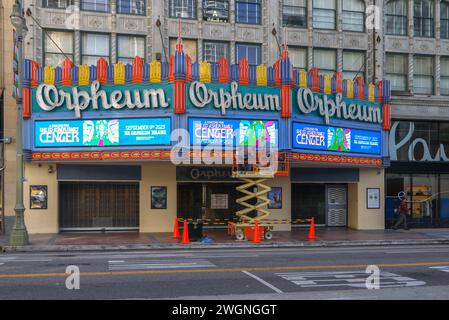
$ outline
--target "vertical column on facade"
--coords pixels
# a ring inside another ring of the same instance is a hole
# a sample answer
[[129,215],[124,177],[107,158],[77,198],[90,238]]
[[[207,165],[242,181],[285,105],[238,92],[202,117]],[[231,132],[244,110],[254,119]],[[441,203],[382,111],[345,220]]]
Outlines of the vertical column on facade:
[[435,1],[435,31],[436,43],[436,47],[435,66],[434,64],[435,72],[434,83],[435,91],[435,95],[440,95],[441,93],[440,79],[441,77],[441,63],[440,65],[441,58],[440,60],[441,52],[441,28],[440,13],[441,9],[440,5],[440,1]]
[[375,18],[374,22],[376,27],[373,31],[373,36],[372,40],[374,45],[373,46],[374,51],[373,54],[373,83],[383,80],[383,62],[385,58],[385,45],[384,36],[385,32],[384,27],[384,21],[385,17],[384,8],[384,2],[371,0],[372,5],[375,5],[374,10]]
[[198,47],[197,53],[198,61],[203,61],[204,57],[203,56],[203,1],[198,0],[197,3],[197,10],[198,28],[198,32],[197,49]]
[[[167,62],[169,61],[170,51],[170,46],[169,29],[168,25],[169,9],[169,1],[164,1],[164,5],[162,17],[160,18],[162,25],[162,31],[167,57]],[[159,6],[160,2],[157,0],[154,1],[156,2],[152,4]]]
[[268,6],[266,14],[268,19],[266,26],[264,26],[264,34],[265,42],[267,46],[267,55],[268,59],[265,63],[271,66],[280,58],[280,53],[277,44],[276,40],[272,34],[272,29],[275,28],[279,35],[282,33],[281,31],[283,27],[283,17],[282,13],[283,11],[283,7],[282,3],[278,0],[268,0]]
[[[261,62],[259,63],[267,64],[268,62],[268,48],[267,43],[268,39],[267,26],[269,25],[270,17],[271,15],[275,15],[275,11],[271,12],[268,11],[268,7],[270,6],[270,0],[264,0],[266,1],[262,1],[262,5],[261,12],[262,17],[261,21],[262,25],[263,41],[261,47]],[[279,4],[282,8],[282,4],[280,1]]]
[[146,52],[145,61],[149,63],[152,59],[153,51],[153,30],[157,31],[157,27],[154,25],[153,27],[153,11],[152,13],[153,6],[149,5],[148,0],[147,0],[146,13],[147,32],[146,39]]
[[235,5],[235,0],[230,0],[229,2],[229,6],[230,8],[229,13],[231,29],[231,40],[232,38],[230,45],[230,64],[235,64],[236,62],[236,41],[235,43],[236,35],[236,19],[235,14],[236,16]]
[[312,69],[313,67],[313,47],[314,43],[313,34],[313,0],[307,0],[307,22],[308,42],[308,70]]
[[110,46],[111,48],[110,63],[116,63],[117,61],[117,45],[116,47],[117,41],[117,27],[116,4],[116,0],[112,0],[110,1],[111,11],[111,33],[110,42],[111,40]]
[[[35,59],[39,65],[44,65],[45,61],[43,61],[43,53],[45,49],[43,48],[45,35],[42,29],[37,24],[32,22],[33,28],[30,28],[32,34],[28,34],[27,37],[34,37],[34,47],[31,52],[33,57],[37,57]],[[40,23],[41,23],[40,19],[41,15],[40,11],[41,11],[39,6],[34,6],[34,10],[32,12],[34,18]],[[30,52],[27,52],[27,47],[25,44],[24,49],[25,49],[24,56],[28,56]],[[24,44],[28,43],[24,40]]]
[[338,36],[337,63],[337,70],[338,72],[342,72],[343,66],[343,39],[342,18],[342,0],[337,0],[336,24],[336,28]]
[[414,23],[413,19],[414,15],[414,1],[412,0],[408,0],[408,31],[409,45],[408,66],[408,88],[409,90],[413,90],[413,89],[414,66],[413,62],[414,58],[413,54],[414,48]]
[[[75,29],[74,34],[74,61],[73,61],[75,65],[78,65],[82,63],[81,58],[81,33],[79,28],[81,23],[80,18],[81,17],[75,17],[79,20],[78,21],[77,25],[79,27]],[[81,13],[81,5],[80,0],[75,0],[74,3],[76,10],[78,10],[78,13]]]
[[[366,81],[371,78],[371,82],[375,82],[374,76],[375,68],[374,64],[375,58],[374,59],[375,53],[375,37],[374,39],[375,31],[375,25],[377,22],[377,17],[375,17],[376,21],[374,21],[374,28],[370,28],[366,23],[368,17],[369,16],[365,15],[365,28],[366,36],[368,40],[367,50],[365,54],[365,58],[366,64],[365,63],[366,75]],[[365,3],[365,13],[372,14],[372,10],[373,0],[366,0]]]

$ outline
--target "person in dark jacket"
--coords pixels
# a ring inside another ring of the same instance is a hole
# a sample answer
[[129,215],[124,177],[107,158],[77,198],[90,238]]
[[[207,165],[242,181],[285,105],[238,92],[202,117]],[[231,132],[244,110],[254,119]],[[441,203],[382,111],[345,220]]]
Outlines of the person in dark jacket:
[[405,199],[400,199],[400,202],[398,210],[398,218],[396,222],[393,226],[392,228],[393,230],[397,230],[399,226],[403,224],[404,226],[404,230],[409,230],[409,229],[407,225],[407,219],[410,214],[410,211],[408,207],[407,203]]

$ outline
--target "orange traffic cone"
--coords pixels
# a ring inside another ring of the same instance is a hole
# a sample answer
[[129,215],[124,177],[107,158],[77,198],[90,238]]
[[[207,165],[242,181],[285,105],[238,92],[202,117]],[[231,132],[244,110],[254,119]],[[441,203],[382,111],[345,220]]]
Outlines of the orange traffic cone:
[[260,232],[259,227],[258,220],[255,220],[255,226],[253,236],[254,236],[253,239],[253,243],[259,243],[261,242],[260,237]]
[[180,239],[179,224],[178,219],[176,216],[175,219],[173,233],[173,239]]
[[310,240],[314,240],[316,239],[315,230],[314,221],[314,217],[312,217],[312,220],[310,226],[308,238]]
[[184,244],[190,244],[188,230],[188,224],[186,219],[184,220],[183,229],[183,234],[181,243]]

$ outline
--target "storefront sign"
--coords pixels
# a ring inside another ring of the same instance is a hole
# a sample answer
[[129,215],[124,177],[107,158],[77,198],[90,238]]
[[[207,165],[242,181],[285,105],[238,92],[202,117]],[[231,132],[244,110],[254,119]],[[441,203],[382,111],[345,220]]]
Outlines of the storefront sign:
[[[68,111],[73,111],[78,119],[81,117],[81,112],[91,109],[98,110],[147,109],[168,108],[172,90],[172,86],[168,84],[149,87],[151,85],[136,85],[128,89],[128,86],[104,86],[102,89],[98,80],[94,80],[90,86],[80,87],[62,87],[58,89],[55,85],[47,84],[40,84],[33,92],[33,112],[38,111],[50,112],[55,110]],[[38,104],[34,107],[34,100]]]
[[189,87],[189,101],[192,106],[198,108],[212,107],[221,111],[221,115],[226,115],[228,110],[236,110],[265,111],[278,112],[281,110],[280,103],[279,89],[254,87],[250,87],[246,86],[240,87],[237,82],[232,82],[228,85],[207,84],[195,81]]
[[203,167],[205,166],[198,167],[176,166],[176,175],[177,181],[213,181],[220,182],[227,181],[235,181],[232,177],[232,167]]
[[278,146],[278,121],[246,120],[221,119],[189,118],[189,125],[190,141],[192,145],[209,145],[232,146],[267,147],[274,148]]
[[302,114],[311,114],[320,116],[324,118],[326,124],[329,124],[331,118],[335,118],[349,120],[378,124],[382,124],[382,113],[380,105],[363,101],[357,101],[345,98],[339,93],[332,95],[328,95],[317,93],[313,93],[309,88],[301,88],[297,91],[296,100],[297,110],[293,111]]
[[84,120],[72,120],[38,121],[35,122],[35,147],[98,147],[121,146],[144,145],[170,145],[170,140],[171,122],[170,118],[142,118],[140,119],[106,119]]
[[328,151],[373,154],[381,154],[381,136],[380,132],[359,130],[353,129],[298,123],[293,123],[293,148],[300,149],[307,149]]

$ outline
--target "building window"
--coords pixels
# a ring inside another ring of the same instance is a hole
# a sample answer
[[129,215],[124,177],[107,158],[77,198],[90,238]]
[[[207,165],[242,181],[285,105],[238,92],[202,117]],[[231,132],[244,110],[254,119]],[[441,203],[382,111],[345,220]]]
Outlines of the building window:
[[169,2],[170,14],[170,18],[174,18],[195,19],[196,17],[196,11],[197,9],[196,0],[170,0]]
[[327,29],[336,30],[336,0],[313,0],[313,28],[320,29]]
[[283,0],[283,26],[306,28],[307,26],[307,0]]
[[[74,37],[72,32],[46,31],[44,34],[44,65],[51,65],[55,67],[62,64],[62,63],[67,57],[73,61],[73,47]],[[64,54],[60,52],[63,50]]]
[[224,42],[220,42],[204,41],[203,46],[203,60],[213,63],[217,63],[219,59],[223,56],[229,61],[229,43]]
[[289,53],[289,57],[291,62],[296,69],[308,69],[307,48],[294,47],[290,46],[288,49]]
[[433,0],[414,0],[414,35],[417,37],[434,37],[434,4]]
[[441,91],[441,95],[449,95],[449,57],[445,56],[440,58],[441,71],[440,82]]
[[141,15],[145,15],[145,0],[117,0],[117,13],[122,14]]
[[110,37],[108,34],[88,33],[83,33],[82,38],[82,64],[92,65],[96,65],[98,59],[102,57],[109,62],[110,60]]
[[204,20],[208,21],[223,22],[228,22],[229,18],[229,0],[203,0],[203,16]]
[[343,79],[354,79],[358,76],[365,77],[365,67],[366,69],[365,63],[366,53],[362,51],[343,51]]
[[236,0],[236,23],[257,24],[261,24],[261,0]]
[[[197,61],[197,40],[183,39],[182,38],[183,50],[191,59],[192,63],[193,63]],[[170,41],[170,55],[173,55],[176,50],[177,39],[175,38],[171,38]]]
[[440,9],[441,15],[440,14],[441,25],[441,38],[445,39],[449,39],[449,2],[447,1],[443,1],[442,0]]
[[109,2],[111,1],[103,0],[81,0],[81,10],[91,11],[104,12],[109,12]]
[[145,59],[145,37],[137,36],[132,36],[119,35],[117,38],[118,57],[117,58],[118,62],[127,63],[132,64],[133,59],[137,56],[142,57],[140,58]]
[[74,1],[72,0],[43,0],[42,2],[42,6],[48,8],[61,9],[65,9],[74,4]]
[[408,76],[407,78],[408,68],[408,60],[406,55],[402,54],[386,54],[386,77],[391,83],[391,89],[394,91],[407,91],[408,87],[407,82]]
[[407,35],[407,2],[404,0],[393,0],[386,3],[386,13],[385,17],[386,21],[386,33],[392,35]]
[[322,49],[314,49],[313,54],[314,66],[318,68],[319,70],[319,74],[322,75],[326,74],[333,75],[335,72],[337,68],[336,69],[337,61],[337,54],[336,50]]
[[364,32],[365,28],[365,6],[364,1],[360,0],[343,0],[343,8],[342,17],[343,23],[342,27],[344,31]]
[[247,59],[249,64],[252,65],[257,65],[261,64],[261,49],[260,45],[248,44],[236,44],[236,59],[237,63],[243,58]]
[[433,57],[429,56],[420,56],[416,55],[418,56],[414,56],[414,77],[413,84],[414,82],[413,88],[415,94],[434,94],[434,61]]

